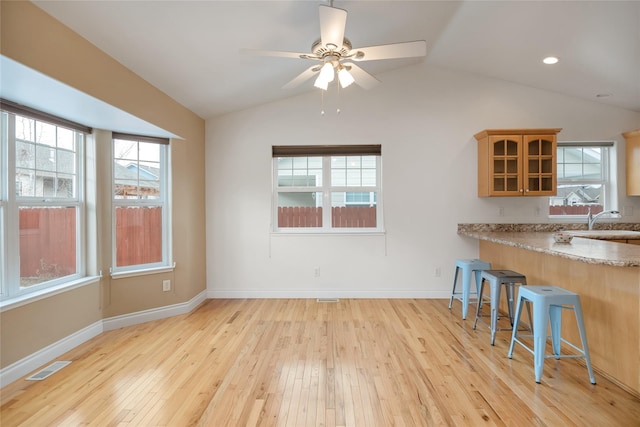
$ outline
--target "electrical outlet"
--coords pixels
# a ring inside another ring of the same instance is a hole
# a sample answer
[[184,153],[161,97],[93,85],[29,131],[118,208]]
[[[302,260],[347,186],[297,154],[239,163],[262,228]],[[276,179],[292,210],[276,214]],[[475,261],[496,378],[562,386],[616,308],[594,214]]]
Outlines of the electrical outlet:
[[504,216],[505,212],[504,207],[499,207],[498,210],[498,216]]
[[436,267],[434,271],[435,278],[436,277],[441,277],[441,269],[440,267]]
[[171,290],[171,281],[169,280],[163,280],[163,291],[166,292]]
[[320,277],[320,267],[315,267],[313,271],[314,278],[315,277]]

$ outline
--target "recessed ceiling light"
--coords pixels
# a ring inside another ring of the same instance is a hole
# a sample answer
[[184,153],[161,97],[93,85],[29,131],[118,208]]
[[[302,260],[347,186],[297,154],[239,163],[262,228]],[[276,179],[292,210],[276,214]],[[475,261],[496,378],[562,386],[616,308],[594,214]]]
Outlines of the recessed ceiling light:
[[552,65],[558,63],[559,59],[556,57],[550,56],[543,59],[543,63],[548,65]]

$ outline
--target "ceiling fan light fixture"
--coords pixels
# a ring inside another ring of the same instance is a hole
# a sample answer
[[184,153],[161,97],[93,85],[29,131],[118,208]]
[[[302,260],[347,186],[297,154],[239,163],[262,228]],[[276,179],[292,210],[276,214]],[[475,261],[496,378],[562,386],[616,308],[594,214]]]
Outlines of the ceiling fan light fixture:
[[328,88],[328,84],[329,82],[325,80],[323,80],[321,75],[319,75],[315,81],[314,84],[314,86],[318,88],[326,91]]
[[329,62],[326,62],[322,67],[318,78],[327,83],[332,82],[334,79],[334,69],[333,65]]
[[352,84],[355,80],[353,76],[349,73],[347,69],[343,67],[342,66],[338,72],[338,77],[340,84],[342,88],[345,88]]

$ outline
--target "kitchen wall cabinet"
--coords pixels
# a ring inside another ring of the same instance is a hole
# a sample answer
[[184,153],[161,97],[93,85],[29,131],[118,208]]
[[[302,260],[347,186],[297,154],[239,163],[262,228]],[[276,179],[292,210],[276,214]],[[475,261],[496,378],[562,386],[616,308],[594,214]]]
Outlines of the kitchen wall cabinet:
[[640,129],[624,133],[623,134],[626,140],[626,180],[627,196],[640,196]]
[[478,142],[478,197],[501,196],[551,196],[557,194],[556,180],[557,134],[561,129],[556,127],[547,129],[488,129],[478,133],[475,137]]

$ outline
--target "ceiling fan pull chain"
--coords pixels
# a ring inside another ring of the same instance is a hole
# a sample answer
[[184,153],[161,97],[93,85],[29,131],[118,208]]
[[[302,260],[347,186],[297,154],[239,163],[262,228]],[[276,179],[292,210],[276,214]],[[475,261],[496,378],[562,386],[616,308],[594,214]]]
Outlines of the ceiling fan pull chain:
[[324,106],[324,91],[321,90],[320,92],[321,94],[321,115],[323,116],[325,115]]
[[337,98],[337,107],[336,114],[338,114],[339,115],[341,111],[340,108],[340,100],[341,90],[341,86],[340,84],[336,84],[338,93]]

